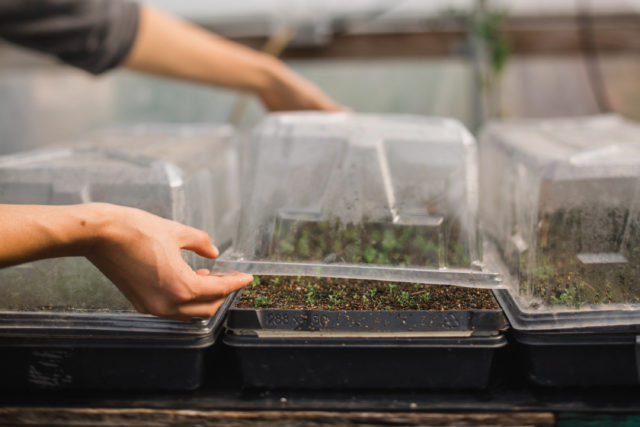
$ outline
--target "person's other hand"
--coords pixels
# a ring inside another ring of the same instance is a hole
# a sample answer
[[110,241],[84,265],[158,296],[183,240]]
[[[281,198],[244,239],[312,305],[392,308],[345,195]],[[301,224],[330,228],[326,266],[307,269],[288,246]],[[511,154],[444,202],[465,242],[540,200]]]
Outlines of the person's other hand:
[[270,77],[267,84],[258,91],[258,95],[267,109],[274,111],[315,110],[333,112],[347,111],[348,109],[336,103],[326,95],[317,87],[309,81],[298,75],[280,61],[272,59],[268,67]]
[[181,256],[181,249],[191,250],[204,257],[213,258],[218,257],[218,252],[205,232],[153,215],[141,210],[105,204],[95,204],[102,213],[103,219],[101,231],[86,257],[121,290],[139,312],[179,320],[188,320],[193,317],[208,318],[216,312],[228,294],[249,284],[253,279],[251,275],[235,272],[211,275],[207,269],[193,271]]

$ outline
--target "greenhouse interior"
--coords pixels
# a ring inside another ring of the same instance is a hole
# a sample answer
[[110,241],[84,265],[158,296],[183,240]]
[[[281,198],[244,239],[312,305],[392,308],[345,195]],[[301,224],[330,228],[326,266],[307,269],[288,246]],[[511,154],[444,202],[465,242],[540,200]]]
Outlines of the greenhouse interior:
[[0,4],[0,355],[0,425],[518,425],[545,426],[640,425],[640,14],[639,0],[495,0],[379,1],[241,0],[233,3],[109,0],[35,1]]

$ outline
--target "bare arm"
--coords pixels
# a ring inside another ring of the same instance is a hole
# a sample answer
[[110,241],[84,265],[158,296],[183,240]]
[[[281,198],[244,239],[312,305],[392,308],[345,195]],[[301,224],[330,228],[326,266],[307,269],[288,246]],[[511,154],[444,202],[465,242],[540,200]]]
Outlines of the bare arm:
[[270,110],[292,110],[313,109],[331,111],[339,111],[344,109],[327,97],[316,87],[291,71],[277,59],[217,36],[199,27],[166,14],[147,5],[142,5],[140,9],[138,31],[134,44],[124,65],[129,69],[255,93]]
[[99,203],[70,206],[0,205],[0,267],[37,259],[62,256],[85,256],[105,274],[124,294],[138,311],[174,319],[186,320],[192,317],[211,317],[228,294],[248,284],[253,279],[250,275],[232,272],[211,277],[207,271],[193,271],[182,258],[181,249],[191,250],[205,257],[214,258],[219,254],[206,233],[150,214],[140,210]]

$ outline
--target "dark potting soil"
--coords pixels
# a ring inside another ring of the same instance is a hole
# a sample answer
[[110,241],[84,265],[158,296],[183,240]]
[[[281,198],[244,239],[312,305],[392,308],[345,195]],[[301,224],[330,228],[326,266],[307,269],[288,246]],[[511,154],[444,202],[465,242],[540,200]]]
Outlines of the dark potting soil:
[[[589,236],[583,236],[584,228],[582,211],[576,209],[568,211],[560,210],[544,217],[540,229],[539,244],[535,251],[536,264],[530,267],[526,253],[519,261],[519,266],[514,266],[519,270],[521,291],[526,292],[530,291],[549,305],[562,305],[580,308],[585,305],[594,305],[616,303],[640,304],[640,245],[637,238],[640,234],[640,223],[630,220],[627,232],[631,237],[624,241],[621,249],[628,261],[622,264],[600,264],[586,265],[579,261],[577,254],[588,251],[583,248],[581,242],[590,240]],[[606,216],[610,223],[608,228],[617,229],[610,224],[617,225],[618,232],[613,234],[609,251],[616,252],[620,246],[617,236],[621,234],[630,212],[611,209]]]
[[485,289],[466,288],[451,286],[431,285],[364,280],[312,277],[274,276],[256,276],[254,280],[244,291],[237,304],[239,308],[305,309],[326,310],[494,310],[498,307],[490,291]]

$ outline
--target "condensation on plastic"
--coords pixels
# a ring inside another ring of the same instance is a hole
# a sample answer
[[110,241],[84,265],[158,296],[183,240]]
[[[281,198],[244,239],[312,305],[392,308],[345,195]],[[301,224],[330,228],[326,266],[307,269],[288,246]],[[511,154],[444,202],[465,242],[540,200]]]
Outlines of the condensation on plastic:
[[483,270],[477,226],[477,157],[475,140],[467,130],[455,120],[414,116],[337,113],[287,113],[270,115],[257,126],[243,142],[243,198],[238,232],[233,248],[223,254],[216,263],[216,270],[233,269],[257,274],[306,275],[385,280],[481,287],[500,287],[500,277]]
[[[207,231],[217,245],[230,244],[239,206],[237,174],[237,157],[233,130],[227,126],[181,125],[140,125],[131,128],[115,129],[94,134],[62,147],[26,152],[0,157],[0,203],[62,205],[92,202],[104,202],[133,207]],[[32,262],[0,270],[0,310],[19,311],[132,311],[133,307],[111,282],[83,257],[69,257]],[[208,267],[211,262],[184,250],[184,258],[195,268]]]
[[501,270],[510,294],[517,304],[517,314],[507,311],[514,326],[520,329],[548,329],[635,324],[640,322],[640,126],[612,114],[585,118],[496,122],[488,125],[482,133],[480,141],[481,199],[480,206],[482,223],[496,256],[492,256],[491,249],[485,250],[486,262],[495,271]]

